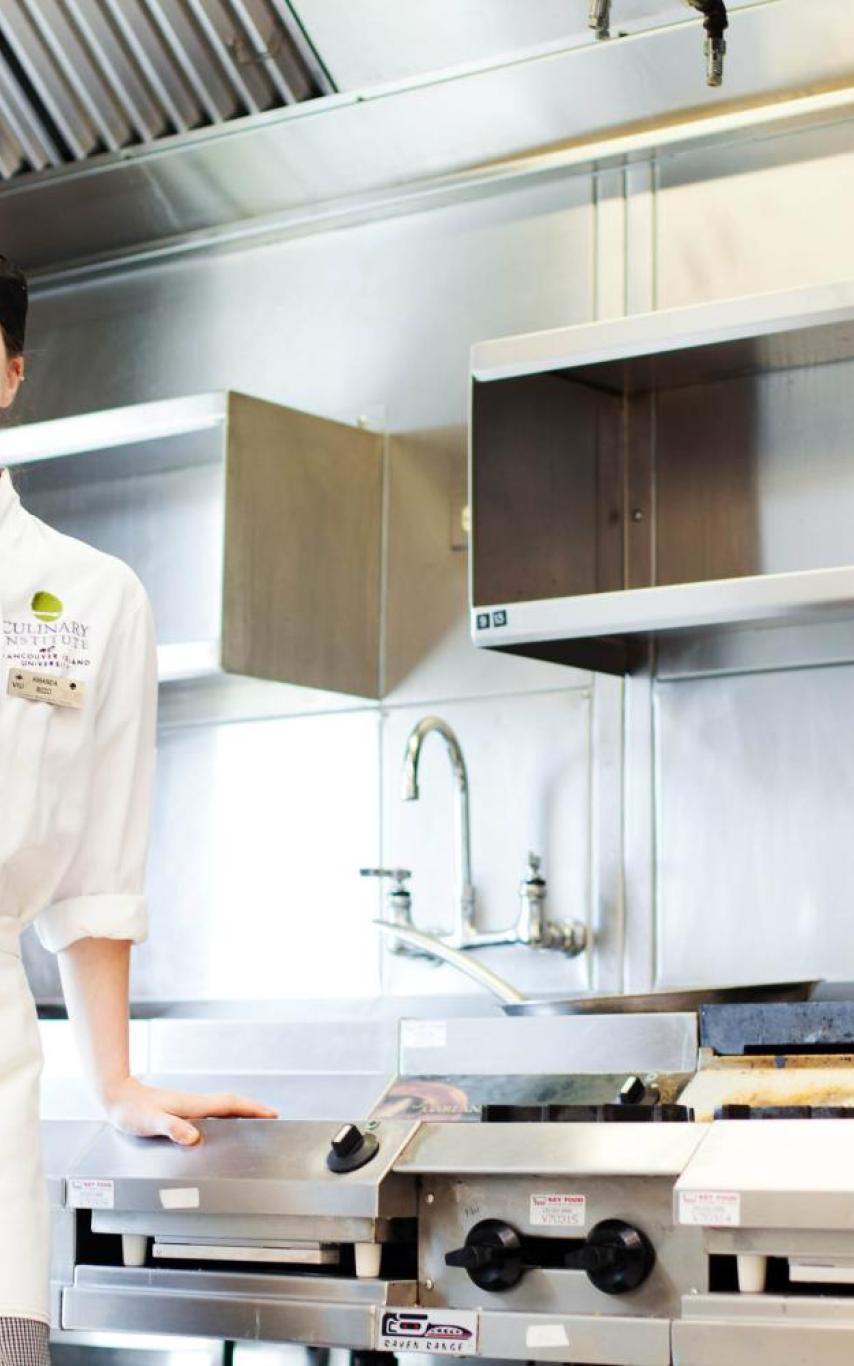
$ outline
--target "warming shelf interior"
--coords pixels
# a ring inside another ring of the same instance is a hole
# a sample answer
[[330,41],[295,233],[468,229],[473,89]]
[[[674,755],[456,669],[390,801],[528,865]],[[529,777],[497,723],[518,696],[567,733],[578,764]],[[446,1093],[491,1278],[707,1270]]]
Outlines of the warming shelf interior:
[[472,516],[471,602],[473,639],[480,645],[615,673],[629,672],[649,656],[649,647],[696,649],[697,634],[737,632],[747,627],[854,620],[854,282],[728,301],[482,343],[473,351],[470,473]]
[[377,434],[232,391],[218,391],[10,427],[0,433],[0,464],[16,467],[14,476],[26,505],[50,524],[129,562],[151,595],[157,626],[161,682],[207,682],[231,675],[367,697],[378,694],[382,438]]

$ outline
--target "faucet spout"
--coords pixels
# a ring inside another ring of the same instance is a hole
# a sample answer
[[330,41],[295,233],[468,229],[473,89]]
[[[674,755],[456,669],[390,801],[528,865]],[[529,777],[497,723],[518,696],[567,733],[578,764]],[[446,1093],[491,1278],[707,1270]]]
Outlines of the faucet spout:
[[460,947],[471,939],[475,932],[475,896],[472,878],[470,819],[468,775],[462,749],[457,736],[448,724],[439,718],[430,716],[423,719],[413,728],[406,742],[402,778],[402,800],[413,801],[420,799],[419,768],[421,752],[425,739],[432,733],[438,734],[444,742],[454,778],[457,816],[457,901],[455,923],[452,942]]

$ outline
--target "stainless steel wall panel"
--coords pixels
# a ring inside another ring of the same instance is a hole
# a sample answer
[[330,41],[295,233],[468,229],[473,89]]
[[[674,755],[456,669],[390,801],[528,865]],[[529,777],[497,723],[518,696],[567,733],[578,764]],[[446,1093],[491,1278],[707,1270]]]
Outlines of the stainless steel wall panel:
[[614,168],[599,173],[594,177],[596,217],[594,272],[594,316],[597,320],[610,317],[621,317],[627,312],[627,273],[626,269],[627,217],[626,174],[624,168]]
[[625,946],[624,826],[624,793],[625,741],[624,722],[625,686],[623,678],[596,674],[593,679],[593,710],[591,744],[591,794],[590,817],[591,861],[591,930],[595,947],[588,955],[589,986],[604,992],[619,992],[623,986],[623,961]]
[[656,653],[656,677],[664,680],[765,671],[784,668],[805,668],[854,662],[854,625],[845,609],[840,609],[838,620],[835,613],[822,614],[813,624],[793,626],[754,626],[729,629],[709,634],[700,630],[659,637]]
[[[391,433],[419,433],[428,442],[442,429],[452,429],[456,450],[464,449],[467,412],[467,359],[471,343],[484,336],[582,320],[589,315],[589,278],[582,268],[590,248],[590,181],[586,178],[453,207],[440,215],[416,214],[360,227],[344,235],[325,233],[247,251],[116,276],[109,281],[33,298],[30,336],[32,359],[26,404],[19,416],[46,418],[98,407],[230,387],[344,421],[379,412]],[[289,163],[261,158],[245,167],[248,176],[289,175]],[[162,212],[152,196],[148,212]]]
[[661,985],[850,976],[851,924],[847,909],[854,868],[854,852],[847,832],[854,791],[848,755],[854,736],[850,699],[854,670],[847,666],[658,685],[657,692],[658,886],[657,909],[657,980]]
[[165,732],[160,738],[159,788],[150,881],[154,934],[135,954],[135,997],[182,1000],[214,997],[272,999],[300,996],[373,995],[378,990],[378,948],[368,926],[374,908],[370,890],[359,883],[357,867],[378,861],[377,719],[370,712]]
[[629,992],[644,992],[655,983],[655,938],[657,926],[655,906],[657,868],[655,856],[655,801],[653,680],[651,661],[644,661],[643,667],[625,681],[623,796],[624,845],[622,853],[623,861],[624,933],[623,988]]
[[837,126],[807,130],[779,138],[757,139],[750,145],[693,151],[661,159],[657,214],[657,306],[662,308],[846,278],[852,274],[852,244],[847,228],[847,191],[854,163],[854,124],[848,120]]
[[650,312],[655,306],[655,246],[657,195],[655,162],[651,159],[630,164],[626,167],[626,312],[630,314]]

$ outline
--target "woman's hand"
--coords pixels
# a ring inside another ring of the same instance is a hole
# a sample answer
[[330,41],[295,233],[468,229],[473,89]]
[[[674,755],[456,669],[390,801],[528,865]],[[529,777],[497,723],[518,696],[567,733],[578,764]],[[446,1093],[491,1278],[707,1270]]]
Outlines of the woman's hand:
[[277,1118],[277,1112],[250,1099],[229,1093],[188,1093],[144,1085],[132,1077],[127,1077],[104,1096],[104,1105],[110,1122],[122,1132],[141,1137],[164,1136],[181,1145],[191,1146],[201,1139],[200,1131],[189,1120],[213,1117]]

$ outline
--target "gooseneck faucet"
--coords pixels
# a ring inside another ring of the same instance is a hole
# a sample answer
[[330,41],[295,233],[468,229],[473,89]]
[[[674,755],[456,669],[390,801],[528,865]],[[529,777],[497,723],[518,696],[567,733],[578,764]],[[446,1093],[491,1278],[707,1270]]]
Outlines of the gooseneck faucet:
[[472,943],[477,935],[475,924],[475,893],[472,878],[469,791],[467,770],[461,746],[453,730],[440,718],[428,716],[416,724],[406,741],[402,778],[402,797],[405,802],[419,800],[419,766],[422,748],[427,736],[435,732],[444,742],[454,778],[457,816],[456,834],[457,856],[457,891],[454,929],[447,941],[457,947],[464,947]]
[[[573,958],[588,948],[587,926],[577,921],[554,921],[546,917],[546,883],[540,872],[540,858],[529,853],[527,875],[519,885],[520,909],[515,923],[495,932],[480,932],[476,925],[476,902],[472,870],[468,774],[460,742],[451,727],[440,718],[429,716],[416,723],[406,741],[402,778],[402,797],[405,802],[419,800],[419,766],[423,744],[429,735],[436,732],[443,740],[454,778],[457,819],[457,885],[452,932],[427,933],[413,924],[411,895],[408,885],[412,872],[403,868],[362,868],[360,876],[390,880],[385,919],[375,921],[389,937],[390,951],[443,959],[459,966],[460,950],[520,943],[534,949],[558,950]],[[482,966],[470,972],[483,982],[493,975]]]

